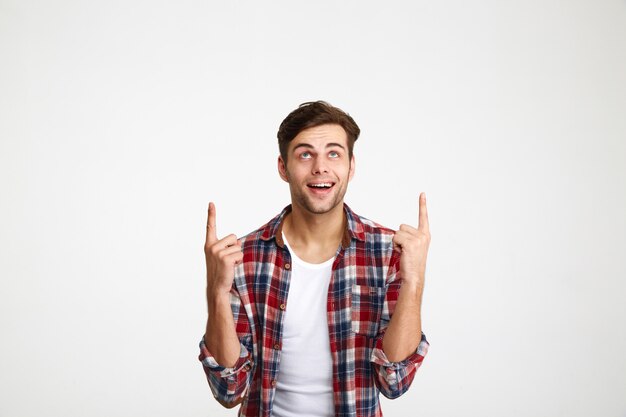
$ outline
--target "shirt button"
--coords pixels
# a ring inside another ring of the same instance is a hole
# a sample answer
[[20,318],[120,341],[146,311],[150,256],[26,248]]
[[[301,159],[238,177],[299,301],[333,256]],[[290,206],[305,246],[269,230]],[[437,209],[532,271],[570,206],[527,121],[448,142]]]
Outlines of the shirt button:
[[276,343],[274,346],[274,349],[279,350],[280,348],[280,344]]
[[277,381],[276,380],[272,380],[271,384],[273,388],[274,387],[277,385]]
[[250,365],[245,365],[244,367],[244,371],[247,372],[251,369]]
[[279,306],[279,307],[281,310],[285,310],[286,306],[284,303]]
[[292,266],[288,263],[287,262],[284,266],[285,269],[289,270],[291,267]]

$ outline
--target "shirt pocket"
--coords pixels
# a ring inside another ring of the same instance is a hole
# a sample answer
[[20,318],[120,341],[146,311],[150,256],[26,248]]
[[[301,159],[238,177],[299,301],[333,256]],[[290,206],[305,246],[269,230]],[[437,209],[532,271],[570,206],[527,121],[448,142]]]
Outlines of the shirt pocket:
[[351,310],[351,327],[353,332],[373,338],[377,334],[385,295],[385,287],[374,287],[362,285],[354,285],[352,289]]

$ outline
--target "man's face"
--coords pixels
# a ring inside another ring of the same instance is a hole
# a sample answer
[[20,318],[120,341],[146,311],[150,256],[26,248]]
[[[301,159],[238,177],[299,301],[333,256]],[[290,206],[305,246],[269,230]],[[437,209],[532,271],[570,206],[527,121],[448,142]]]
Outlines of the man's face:
[[310,213],[317,214],[327,213],[342,203],[348,184],[354,173],[354,157],[350,158],[347,141],[347,134],[341,126],[334,124],[326,124],[303,130],[289,144],[286,165],[280,156],[278,160],[278,167],[281,178],[289,183],[292,203]]

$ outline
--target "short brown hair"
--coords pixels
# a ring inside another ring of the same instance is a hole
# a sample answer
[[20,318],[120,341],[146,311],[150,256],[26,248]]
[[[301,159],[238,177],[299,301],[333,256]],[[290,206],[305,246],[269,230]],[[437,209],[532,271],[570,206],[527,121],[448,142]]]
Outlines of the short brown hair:
[[306,129],[326,124],[336,124],[341,126],[347,134],[348,149],[350,158],[352,157],[354,144],[360,134],[360,129],[351,116],[339,108],[335,107],[324,101],[304,102],[299,107],[290,113],[283,121],[280,126],[277,134],[279,149],[281,156],[286,163],[287,159],[287,152],[289,144],[300,132]]

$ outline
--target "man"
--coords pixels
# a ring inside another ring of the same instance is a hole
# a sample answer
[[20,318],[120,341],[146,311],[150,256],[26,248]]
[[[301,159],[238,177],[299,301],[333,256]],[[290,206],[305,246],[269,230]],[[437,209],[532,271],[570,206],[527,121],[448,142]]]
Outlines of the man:
[[357,215],[344,203],[344,196],[355,169],[353,146],[361,131],[349,114],[322,101],[303,104],[287,116],[278,130],[279,149],[278,168],[280,177],[290,185],[291,204],[264,226],[239,240],[232,234],[218,240],[216,230],[216,207],[209,203],[206,244],[208,319],[200,355],[212,392],[220,403],[229,408],[241,403],[239,416],[382,416],[378,392],[395,399],[408,389],[428,349],[428,343],[421,330],[421,305],[428,248],[430,241],[425,195],[420,193],[418,228],[403,224],[394,232]]

